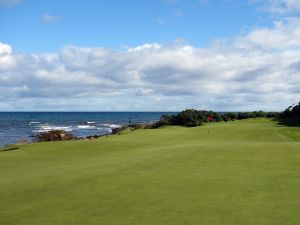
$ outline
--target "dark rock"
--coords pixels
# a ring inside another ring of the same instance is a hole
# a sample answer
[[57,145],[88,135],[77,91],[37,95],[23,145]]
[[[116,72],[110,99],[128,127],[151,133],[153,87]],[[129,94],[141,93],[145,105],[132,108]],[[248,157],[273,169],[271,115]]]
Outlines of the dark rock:
[[113,128],[111,133],[113,134],[117,134],[119,130],[119,128]]
[[51,130],[53,131],[43,132],[42,132],[34,136],[36,140],[36,141],[40,142],[51,141],[60,141],[71,140],[75,140],[76,138],[71,134],[67,133],[63,130]]
[[113,134],[117,134],[121,133],[124,129],[126,127],[122,127],[118,128],[113,128],[111,133]]

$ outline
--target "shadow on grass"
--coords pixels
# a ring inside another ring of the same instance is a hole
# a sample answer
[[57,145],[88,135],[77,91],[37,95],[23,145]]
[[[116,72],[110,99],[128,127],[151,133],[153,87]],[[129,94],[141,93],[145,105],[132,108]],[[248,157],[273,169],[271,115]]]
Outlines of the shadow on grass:
[[9,151],[11,151],[20,149],[20,147],[15,145],[5,145],[7,146],[0,147],[0,152]]
[[277,118],[273,120],[276,121],[279,126],[283,126],[296,127],[300,127],[300,118]]

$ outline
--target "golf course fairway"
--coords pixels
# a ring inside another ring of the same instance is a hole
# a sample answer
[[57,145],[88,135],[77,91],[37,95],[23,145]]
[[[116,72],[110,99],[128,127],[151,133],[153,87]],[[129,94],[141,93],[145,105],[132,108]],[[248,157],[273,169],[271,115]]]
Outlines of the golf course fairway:
[[274,121],[267,119],[248,119],[246,120],[210,124],[210,134],[206,126],[191,128],[178,127],[138,130],[124,134],[111,136],[89,141],[74,141],[39,143],[21,145],[19,149],[8,151],[0,151],[0,225],[300,225],[300,127],[291,127],[279,125]]

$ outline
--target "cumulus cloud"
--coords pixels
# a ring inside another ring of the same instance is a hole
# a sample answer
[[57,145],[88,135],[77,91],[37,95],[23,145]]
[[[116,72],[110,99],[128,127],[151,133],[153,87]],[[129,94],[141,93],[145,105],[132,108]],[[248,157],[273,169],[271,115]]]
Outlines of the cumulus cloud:
[[11,46],[8,45],[0,42],[0,55],[3,54],[11,54],[12,50]]
[[287,18],[287,19],[275,22],[274,27],[270,28],[259,28],[255,29],[247,34],[237,38],[236,42],[236,46],[242,48],[246,48],[251,47],[267,49],[283,49],[300,48],[300,18]]
[[119,51],[102,48],[95,48],[71,46],[65,46],[60,52],[53,54],[22,54],[14,52],[8,44],[0,44],[0,110],[28,109],[61,110],[180,110],[186,108],[203,108],[226,111],[231,110],[253,110],[257,109],[272,110],[281,110],[300,97],[300,42],[298,30],[300,22],[296,20],[286,20],[275,24],[273,28],[265,29],[257,29],[238,37],[230,44],[216,45],[205,48],[199,48],[181,43],[176,43],[162,45],[157,43],[138,46]]

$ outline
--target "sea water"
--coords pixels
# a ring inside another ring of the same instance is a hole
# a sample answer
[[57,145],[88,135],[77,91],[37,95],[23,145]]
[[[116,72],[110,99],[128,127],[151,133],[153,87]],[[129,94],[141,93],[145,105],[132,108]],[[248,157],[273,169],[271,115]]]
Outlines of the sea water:
[[78,137],[83,137],[93,135],[102,135],[111,133],[112,129],[131,123],[154,122],[158,121],[163,114],[174,114],[174,112],[0,112],[0,146],[17,142],[21,140],[33,141],[33,136],[40,132],[43,132],[53,130],[64,130]]

